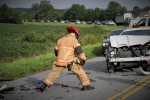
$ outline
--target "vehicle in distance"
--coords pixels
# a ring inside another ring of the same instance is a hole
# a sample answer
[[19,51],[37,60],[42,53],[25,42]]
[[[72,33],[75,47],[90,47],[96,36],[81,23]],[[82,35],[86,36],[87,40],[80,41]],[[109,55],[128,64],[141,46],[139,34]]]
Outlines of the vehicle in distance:
[[65,23],[69,23],[69,20],[65,20]]
[[127,26],[130,22],[130,21],[135,19],[132,17],[132,13],[126,13],[122,14],[117,14],[115,17],[115,22],[117,26],[122,25],[126,25]]
[[110,19],[107,23],[107,25],[115,25],[115,23],[111,20]]
[[75,23],[77,24],[81,24],[80,20],[76,20]]
[[115,72],[118,67],[122,69],[133,68],[137,68],[141,66],[144,71],[148,71],[147,70],[150,66],[148,60],[149,62],[150,56],[150,28],[148,27],[146,28],[136,28],[126,29],[123,31],[122,31],[120,35],[116,36],[111,36],[110,39],[111,46],[109,47],[108,52],[106,55],[106,60],[107,68],[109,72]]
[[40,19],[36,22],[44,22],[44,20]]
[[89,21],[87,21],[86,24],[93,24],[93,22]]
[[107,25],[107,22],[109,21],[102,21],[102,25]]
[[65,21],[63,20],[61,20],[60,23],[65,23]]
[[46,18],[45,22],[51,22],[51,20],[47,19]]
[[125,30],[125,28],[123,29],[119,29],[111,31],[108,37],[107,36],[103,37],[106,39],[104,41],[103,39],[101,46],[102,44],[102,48],[103,56],[105,56],[108,52],[108,48],[111,46],[110,41],[110,37],[116,35],[120,35],[123,30]]
[[35,21],[37,20],[33,19],[29,22],[37,22]]
[[28,20],[26,19],[24,19],[24,22],[28,22]]
[[53,20],[53,23],[58,23],[58,21],[57,20]]
[[81,24],[86,24],[86,22],[85,21],[81,21]]
[[101,22],[99,20],[95,20],[94,23],[94,24],[99,25],[101,25]]

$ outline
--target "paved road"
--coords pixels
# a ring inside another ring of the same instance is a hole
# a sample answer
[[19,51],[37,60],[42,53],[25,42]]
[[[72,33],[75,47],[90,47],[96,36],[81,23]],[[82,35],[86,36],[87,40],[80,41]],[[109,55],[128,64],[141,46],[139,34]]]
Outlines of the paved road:
[[[120,100],[150,100],[150,94],[149,96],[150,86],[150,76],[146,75],[143,76],[137,75],[133,71],[129,70],[118,70],[117,72],[113,73],[108,73],[106,68],[105,57],[100,56],[95,58],[90,59],[87,61],[87,65],[82,68],[86,71],[86,72],[91,82],[91,85],[95,87],[95,89],[94,90],[86,91],[79,91],[82,87],[76,75],[66,69],[60,76],[55,83],[51,88],[47,88],[42,94],[38,89],[35,89],[39,87],[42,85],[42,82],[51,71],[51,70],[46,71],[33,75],[32,75],[18,79],[13,81],[9,81],[0,83],[0,86],[7,84],[8,87],[14,87],[16,88],[12,91],[4,93],[0,93],[0,95],[4,96],[3,100]],[[63,83],[64,87],[61,87]]]

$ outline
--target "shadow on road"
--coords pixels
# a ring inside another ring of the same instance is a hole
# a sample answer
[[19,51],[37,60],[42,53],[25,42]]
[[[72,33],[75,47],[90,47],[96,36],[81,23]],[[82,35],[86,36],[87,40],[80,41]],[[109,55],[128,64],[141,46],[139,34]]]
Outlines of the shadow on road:
[[[33,90],[34,88],[37,92],[41,92],[39,89],[40,87],[43,83],[43,79],[41,80],[36,79],[38,78],[31,77],[29,78],[26,80],[24,80],[28,83],[23,85],[26,86],[27,84],[29,88],[32,89],[30,86],[33,86]],[[74,86],[67,85],[59,83],[55,83],[51,86],[53,87],[66,88],[68,88],[68,93],[70,89],[73,90],[71,89],[75,90],[76,88],[77,90],[81,89],[77,86],[74,87]],[[47,88],[49,88],[48,86]],[[50,86],[50,88],[51,88],[51,87]]]

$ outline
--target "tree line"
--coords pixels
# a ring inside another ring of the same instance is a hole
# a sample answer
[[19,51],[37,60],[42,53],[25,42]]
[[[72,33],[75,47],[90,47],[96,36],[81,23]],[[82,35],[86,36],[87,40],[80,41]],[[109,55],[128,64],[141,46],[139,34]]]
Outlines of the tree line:
[[40,4],[36,3],[31,5],[31,8],[10,8],[5,4],[1,5],[0,10],[0,22],[7,23],[22,23],[23,18],[24,19],[28,19],[29,22],[31,19],[35,19],[36,20],[40,19],[47,20],[45,19],[55,20],[59,20],[57,21],[64,20],[68,20],[74,22],[72,21],[78,20],[91,21],[98,20],[102,21],[107,20],[111,20],[115,21],[115,15],[118,14],[123,14],[129,12],[133,14],[133,17],[137,17],[140,11],[143,11],[150,10],[150,6],[141,9],[137,6],[133,7],[133,10],[129,11],[127,9],[125,6],[121,6],[118,2],[112,1],[109,2],[107,8],[105,9],[101,9],[97,7],[98,8],[92,9],[93,8],[86,9],[84,5],[77,4],[73,4],[70,8],[66,9],[54,9],[54,8],[50,1],[45,0],[41,0]]

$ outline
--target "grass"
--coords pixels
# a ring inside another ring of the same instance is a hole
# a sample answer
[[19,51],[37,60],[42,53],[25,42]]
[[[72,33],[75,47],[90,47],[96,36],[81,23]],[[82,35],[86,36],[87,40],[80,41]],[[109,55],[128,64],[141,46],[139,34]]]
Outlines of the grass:
[[101,43],[104,39],[104,36],[108,36],[108,35],[112,30],[124,28],[126,27],[122,26],[117,26],[93,25],[73,24],[69,24],[63,23],[65,24],[59,23],[40,23],[26,22],[20,25],[16,24],[0,23],[0,53],[0,79],[9,78],[16,78],[36,73],[45,70],[50,69],[52,64],[56,59],[54,55],[54,48],[58,39],[68,34],[66,30],[66,27],[70,26],[77,27],[80,31],[80,37],[79,41],[82,46],[83,50],[87,57],[89,60],[89,58],[101,55],[102,52],[101,47]]
[[[56,58],[54,54],[55,53],[47,53],[46,55],[42,55],[36,56],[32,58],[29,59],[23,58],[17,61],[12,62],[10,63],[0,64],[0,79],[17,78],[25,76],[39,72],[44,70],[51,69],[51,65],[52,65],[55,60],[56,62]],[[83,47],[83,50],[87,58],[88,59],[92,57],[93,57],[97,56],[101,54],[101,45],[100,43],[98,44],[92,45],[88,45]]]

